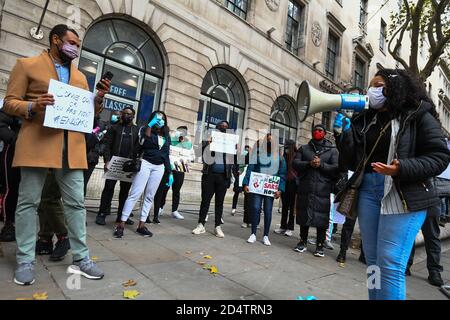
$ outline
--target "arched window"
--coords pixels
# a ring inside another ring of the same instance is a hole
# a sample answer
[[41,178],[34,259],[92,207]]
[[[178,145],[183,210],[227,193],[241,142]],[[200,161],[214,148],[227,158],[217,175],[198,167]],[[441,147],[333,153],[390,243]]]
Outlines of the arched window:
[[136,121],[139,126],[146,123],[152,111],[159,108],[161,89],[164,76],[164,65],[162,55],[152,36],[139,25],[123,19],[113,17],[95,23],[87,32],[83,41],[79,69],[86,75],[91,90],[94,90],[96,84],[106,72],[110,72],[114,75],[110,92],[106,97],[104,103],[105,109],[100,116],[103,121],[109,120],[113,111],[121,110],[126,106],[131,106],[136,112]]
[[201,143],[207,130],[215,127],[221,120],[227,120],[230,124],[230,129],[243,129],[246,103],[246,98],[243,86],[239,79],[230,71],[223,67],[215,67],[208,72],[203,81],[197,119],[196,138],[196,146]]
[[298,123],[295,102],[291,97],[287,96],[281,96],[276,99],[272,108],[271,115],[271,130],[277,129],[279,136],[279,142],[282,146],[288,138],[295,141],[297,140],[297,127]]

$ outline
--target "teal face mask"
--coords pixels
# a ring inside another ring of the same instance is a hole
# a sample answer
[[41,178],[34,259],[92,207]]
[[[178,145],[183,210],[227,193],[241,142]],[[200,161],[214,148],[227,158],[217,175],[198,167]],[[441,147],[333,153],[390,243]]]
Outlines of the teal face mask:
[[120,120],[119,116],[118,116],[114,114],[111,116],[111,123],[115,124],[116,123]]

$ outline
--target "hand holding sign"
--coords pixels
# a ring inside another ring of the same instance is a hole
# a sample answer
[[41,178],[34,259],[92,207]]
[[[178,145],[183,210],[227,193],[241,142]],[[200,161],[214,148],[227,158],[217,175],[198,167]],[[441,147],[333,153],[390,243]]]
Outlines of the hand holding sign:
[[44,112],[46,109],[47,105],[54,105],[55,101],[54,96],[51,94],[47,93],[40,96],[38,98],[33,104],[32,107],[32,111],[35,112]]

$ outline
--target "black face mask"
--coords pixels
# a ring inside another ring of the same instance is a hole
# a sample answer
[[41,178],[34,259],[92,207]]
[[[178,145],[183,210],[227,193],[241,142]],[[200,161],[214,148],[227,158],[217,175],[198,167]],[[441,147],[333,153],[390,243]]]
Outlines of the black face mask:
[[132,122],[133,118],[131,117],[122,117],[122,123],[126,125],[130,124]]
[[218,129],[220,132],[225,133],[227,129],[227,128],[220,126],[219,125]]

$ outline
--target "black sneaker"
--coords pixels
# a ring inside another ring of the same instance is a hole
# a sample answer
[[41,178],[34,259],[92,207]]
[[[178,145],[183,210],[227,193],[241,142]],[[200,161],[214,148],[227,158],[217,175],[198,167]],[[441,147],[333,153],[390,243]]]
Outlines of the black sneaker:
[[49,255],[53,253],[53,242],[51,241],[39,239],[36,243],[36,254],[39,255]]
[[96,219],[95,223],[99,225],[106,225],[106,220],[105,222],[106,216],[105,214],[98,214],[96,218]]
[[437,287],[440,287],[445,284],[444,283],[439,272],[431,272],[428,277],[428,280],[430,284]]
[[153,220],[153,223],[156,224],[160,224],[160,222],[158,218],[156,216]]
[[294,251],[301,253],[305,252],[307,249],[307,242],[305,241],[300,241],[294,249]]
[[340,251],[336,259],[337,262],[340,263],[345,263],[346,261],[346,251],[344,250],[340,250]]
[[3,242],[11,242],[15,241],[15,228],[13,224],[10,223],[6,223],[8,224],[5,224],[0,233],[0,241]]
[[137,228],[136,233],[143,236],[144,237],[151,237],[153,236],[152,232],[150,232],[145,226],[141,228]]
[[314,254],[315,257],[324,257],[324,247],[322,246],[317,246],[315,251]]
[[124,223],[127,225],[132,225],[135,223],[130,219],[129,219]]
[[113,235],[116,238],[122,238],[124,234],[124,228],[119,225],[118,224],[115,228]]
[[144,223],[151,224],[152,223],[150,217],[147,217],[146,222]]
[[61,237],[57,242],[54,249],[52,255],[51,253],[50,260],[53,261],[62,261],[70,248],[70,243],[68,238],[66,237]]

